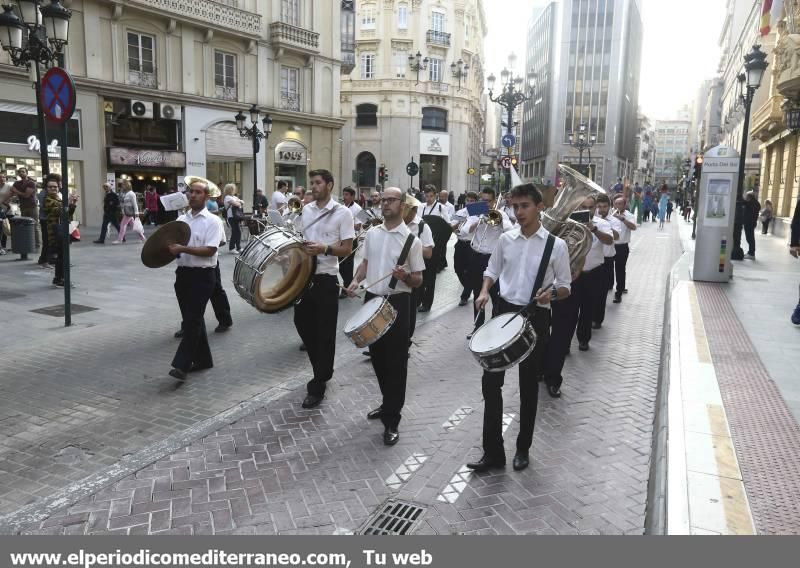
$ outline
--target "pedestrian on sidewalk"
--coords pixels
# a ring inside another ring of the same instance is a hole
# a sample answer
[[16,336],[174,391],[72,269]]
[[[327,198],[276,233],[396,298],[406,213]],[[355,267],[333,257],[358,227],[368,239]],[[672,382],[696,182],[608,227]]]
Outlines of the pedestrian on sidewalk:
[[771,200],[766,200],[763,209],[760,211],[759,218],[762,224],[762,234],[767,236],[770,223],[773,218],[773,206]]
[[[61,222],[63,210],[60,192],[62,180],[60,174],[50,173],[45,180],[45,186],[47,190],[47,196],[45,202],[45,207],[47,215],[49,248],[55,260],[55,272],[52,284],[57,287],[63,287],[65,283],[64,278],[64,242],[66,238],[69,243],[69,236],[64,233],[63,226]],[[76,207],[75,203],[71,200],[68,206],[69,218],[71,219]]]
[[98,239],[92,242],[96,244],[104,244],[109,223],[116,229],[118,236],[120,232],[120,225],[118,219],[118,214],[120,205],[120,201],[117,193],[112,190],[110,184],[106,183],[101,186],[104,192],[103,207],[103,216],[100,235]]
[[207,210],[206,204],[209,194],[209,187],[205,182],[195,181],[189,188],[188,194],[190,211],[180,216],[178,220],[186,223],[190,227],[191,233],[189,242],[186,246],[177,244],[169,245],[170,253],[177,257],[178,267],[176,271],[175,292],[181,311],[183,336],[173,359],[169,375],[181,381],[186,380],[188,373],[213,367],[213,360],[207,337],[204,319],[205,310],[216,285],[217,278],[215,269],[218,265],[218,247],[224,236],[220,220]]
[[42,244],[38,265],[45,270],[51,268],[50,261],[49,263],[51,257],[49,249],[48,227],[47,214],[45,207],[45,203],[48,192],[46,187],[43,187],[39,192],[37,197],[39,216],[38,220],[42,236]]
[[238,198],[238,190],[235,184],[231,183],[224,186],[224,206],[226,213],[226,220],[231,229],[231,237],[229,243],[229,251],[238,254],[241,250],[241,223],[244,218],[243,201]]
[[[518,224],[511,230],[502,234],[488,264],[480,293],[475,303],[479,310],[483,310],[490,299],[490,291],[498,281],[500,291],[498,313],[517,312],[527,306],[528,314],[537,336],[536,344],[531,354],[519,364],[520,423],[513,468],[517,471],[528,468],[538,403],[539,380],[543,372],[543,359],[548,348],[551,318],[550,306],[552,301],[562,301],[569,297],[571,279],[568,248],[564,241],[551,235],[541,224],[540,217],[545,208],[540,190],[532,184],[524,184],[514,188],[510,194]],[[470,470],[481,471],[504,467],[506,463],[502,426],[503,403],[502,390],[506,373],[484,371],[482,378],[482,390],[484,401],[483,434],[483,457],[466,465]]]
[[624,199],[617,198],[614,203],[615,210],[610,220],[613,227],[619,235],[615,242],[616,255],[615,256],[614,267],[616,283],[616,288],[613,303],[621,303],[623,294],[627,293],[626,282],[626,267],[630,252],[629,245],[631,237],[631,232],[637,230],[636,220],[632,214],[624,209]]
[[[792,220],[791,225],[790,253],[793,257],[798,258],[800,257],[800,198],[798,198]],[[798,303],[793,312],[790,320],[796,325],[800,325],[800,295],[799,293]]]
[[755,238],[755,230],[758,220],[761,207],[755,196],[754,191],[748,191],[745,195],[744,201],[743,222],[744,233],[748,244],[748,252],[745,257],[754,260],[756,251]]
[[[398,313],[395,322],[383,336],[369,347],[372,365],[382,394],[382,405],[367,414],[368,419],[380,418],[384,426],[383,443],[389,446],[395,445],[399,439],[398,429],[406,395],[408,356],[410,337],[411,290],[422,285],[422,272],[425,268],[421,241],[409,229],[403,220],[404,194],[400,188],[390,187],[384,190],[382,211],[384,223],[373,228],[366,234],[363,249],[363,258],[347,290],[349,296],[354,297],[361,282],[378,283],[366,292],[365,301],[384,296]],[[383,279],[387,274],[391,274],[391,280]],[[407,251],[407,256],[402,259],[403,251]]]
[[39,217],[36,181],[28,176],[27,168],[21,166],[17,171],[18,180],[12,186],[12,196],[16,196],[19,200],[20,212],[20,216],[32,218],[35,222],[34,231],[35,249],[40,250],[42,242],[40,226],[37,222]]
[[12,217],[11,211],[10,201],[12,197],[12,184],[8,183],[5,175],[0,172],[0,255],[6,255],[7,239],[6,229],[10,230],[10,222],[7,220]]
[[152,225],[156,225],[156,221],[158,213],[158,205],[159,199],[154,186],[147,186],[144,196],[146,214],[145,223]]
[[126,232],[129,225],[133,227],[133,229],[139,236],[143,243],[145,239],[143,228],[139,219],[139,212],[137,198],[132,188],[130,181],[126,179],[120,179],[118,185],[123,193],[122,206],[123,217],[120,225],[120,229],[118,237],[112,244],[119,244],[124,241]]
[[669,201],[669,191],[667,185],[663,184],[660,191],[660,195],[658,205],[658,217],[659,223],[658,228],[663,229],[666,216],[667,212],[667,208]]
[[[630,212],[636,214],[636,223],[640,225],[642,222],[642,201],[643,189],[638,182],[634,185],[632,198],[630,202]],[[614,201],[616,204],[616,197]]]
[[671,217],[674,207],[673,201],[670,199],[667,204],[666,218],[667,222],[671,222]]
[[649,219],[652,211],[653,197],[653,189],[650,185],[646,185],[644,189],[644,195],[642,203],[643,212],[642,217],[643,222],[647,222]]

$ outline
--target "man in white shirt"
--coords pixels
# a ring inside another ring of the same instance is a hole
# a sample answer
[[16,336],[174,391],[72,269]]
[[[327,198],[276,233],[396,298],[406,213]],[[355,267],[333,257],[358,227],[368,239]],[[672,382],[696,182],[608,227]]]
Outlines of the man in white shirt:
[[[427,265],[433,257],[435,247],[432,231],[428,225],[418,214],[420,203],[416,198],[408,194],[404,194],[404,220],[410,232],[419,238],[422,244],[423,256],[426,268],[423,270],[427,270]],[[410,316],[410,329],[409,338],[413,337],[416,327],[417,311],[422,299],[422,288],[418,287],[413,289],[411,293],[412,303],[412,312]],[[423,271],[423,283],[426,275]]]
[[616,289],[613,301],[615,303],[621,303],[622,299],[622,294],[627,293],[626,282],[626,268],[630,250],[629,245],[631,237],[631,232],[637,230],[637,220],[633,213],[629,211],[625,208],[625,198],[619,195],[614,201],[614,210],[609,219],[619,236],[615,243],[616,254],[614,268],[616,280]]
[[[519,366],[520,422],[513,467],[517,472],[528,467],[538,403],[538,381],[541,374],[543,357],[548,347],[550,320],[550,303],[564,300],[570,296],[570,270],[568,249],[564,241],[551,235],[541,226],[540,217],[545,207],[541,192],[532,184],[524,184],[513,188],[511,200],[520,225],[502,235],[486,269],[480,294],[474,303],[482,310],[490,299],[490,290],[500,281],[499,313],[519,312],[524,307],[537,335],[536,343],[532,352]],[[504,467],[506,462],[502,429],[503,400],[502,395],[505,373],[485,371],[482,378],[482,391],[485,404],[483,426],[483,455],[478,461],[466,464],[469,469],[480,471]],[[540,285],[537,281],[547,244],[552,239],[552,250],[544,268]]]
[[447,210],[449,218],[452,218],[455,213],[455,206],[449,202],[449,192],[446,190],[441,190],[439,193],[439,201]]
[[516,224],[516,218],[513,211],[513,208],[510,202],[510,192],[506,192],[501,195],[500,201],[503,205],[499,208],[505,212],[513,224]]
[[[355,190],[350,186],[343,188],[343,204],[348,210],[353,218],[354,228],[354,233],[357,235],[361,228],[361,223],[356,216],[363,210],[355,201]],[[345,290],[352,282],[354,266],[354,259],[355,255],[351,254],[339,264],[339,274],[341,275],[343,288],[339,298],[341,299],[347,297]]]
[[[395,322],[384,336],[369,347],[372,363],[383,397],[381,406],[368,414],[370,418],[381,418],[384,425],[383,441],[387,446],[395,445],[399,439],[398,427],[406,393],[409,335],[409,318],[411,310],[411,290],[421,285],[424,266],[421,242],[409,230],[403,221],[402,211],[404,195],[400,189],[392,187],[384,190],[382,212],[384,223],[369,231],[365,237],[364,257],[348,290],[353,296],[362,282],[370,283],[365,300],[369,300],[378,296],[385,296],[398,313]],[[406,259],[401,257],[408,241],[410,245]],[[391,280],[380,280],[391,273]]]
[[302,215],[296,222],[303,234],[306,254],[317,257],[317,267],[312,286],[303,296],[301,301],[294,306],[294,321],[313,368],[313,378],[307,385],[307,395],[302,404],[303,408],[315,408],[323,400],[327,382],[333,377],[338,309],[339,286],[338,281],[338,259],[351,254],[353,240],[355,236],[353,218],[348,209],[330,199],[334,184],[334,178],[328,170],[321,169],[309,172],[313,201],[304,206]]
[[288,201],[287,193],[289,188],[288,184],[284,179],[277,182],[276,189],[271,197],[272,203],[272,208],[283,214],[285,208]]
[[[598,290],[594,313],[592,319],[592,329],[601,329],[605,317],[608,291],[612,289],[614,285],[614,260],[616,253],[614,242],[610,244],[603,244],[603,250],[604,258],[602,284],[602,290]],[[594,224],[598,224],[600,220],[607,222],[611,230],[614,241],[619,237],[610,217],[611,200],[607,195],[602,194],[597,197],[597,214],[593,220]]]
[[369,208],[368,206],[366,210],[371,218],[382,218],[382,214],[381,197],[380,192],[374,190],[371,194]]
[[[460,229],[466,222],[470,216],[466,206],[456,212],[451,218],[451,225],[457,236],[457,242],[454,249],[454,269],[463,289],[460,297],[459,306],[466,306],[473,291],[469,278],[469,265],[471,253],[470,243],[472,236],[468,234],[466,235],[461,234]],[[471,191],[466,194],[465,199],[465,204],[472,204],[478,202],[478,197],[477,193]]]
[[204,317],[205,310],[216,285],[216,268],[218,261],[218,246],[224,237],[221,222],[205,208],[209,195],[209,187],[205,182],[195,181],[189,188],[188,192],[190,211],[180,216],[178,220],[189,225],[191,232],[189,243],[185,245],[173,244],[169,246],[169,252],[177,257],[176,281],[174,286],[181,312],[183,337],[172,362],[173,369],[169,372],[170,376],[182,381],[186,380],[187,373],[213,367],[213,361],[207,338]]
[[421,212],[421,216],[434,215],[439,216],[449,223],[450,219],[449,209],[443,204],[436,200],[436,188],[432,185],[426,185],[424,190],[425,204],[424,204]]
[[[481,217],[476,216],[467,218],[458,235],[465,238],[469,236],[472,253],[469,260],[468,276],[475,299],[480,293],[483,281],[483,276],[491,255],[494,251],[501,235],[505,232],[510,230],[514,227],[504,212],[500,211],[502,220],[500,224],[494,226],[490,225]],[[481,193],[481,200],[487,203],[490,211],[495,208],[495,191],[491,188],[484,188]],[[498,292],[498,286],[494,285],[489,292],[492,299],[492,317],[497,316]],[[485,313],[474,306],[475,330],[485,323]]]

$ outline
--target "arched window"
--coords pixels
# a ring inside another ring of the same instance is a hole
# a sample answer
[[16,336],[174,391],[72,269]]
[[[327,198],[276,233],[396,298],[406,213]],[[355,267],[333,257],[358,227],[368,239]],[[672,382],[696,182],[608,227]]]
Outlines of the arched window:
[[445,110],[433,107],[427,107],[422,109],[423,116],[422,119],[422,130],[430,130],[446,132],[447,130],[447,111]]
[[363,152],[357,156],[356,167],[358,174],[358,183],[359,187],[374,187],[376,184],[376,159],[372,153],[368,152]]
[[356,107],[356,127],[377,127],[377,112],[378,108],[377,105],[367,103],[361,104]]

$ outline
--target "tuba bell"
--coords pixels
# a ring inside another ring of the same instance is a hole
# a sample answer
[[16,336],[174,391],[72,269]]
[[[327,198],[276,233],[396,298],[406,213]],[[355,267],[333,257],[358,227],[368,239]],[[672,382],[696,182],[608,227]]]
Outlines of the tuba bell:
[[586,256],[592,247],[592,235],[586,226],[569,218],[579,208],[587,197],[606,193],[604,189],[572,168],[560,163],[558,167],[560,173],[562,185],[557,194],[553,205],[542,214],[541,222],[547,231],[565,241],[568,247],[571,271],[573,275],[577,274],[582,270]]

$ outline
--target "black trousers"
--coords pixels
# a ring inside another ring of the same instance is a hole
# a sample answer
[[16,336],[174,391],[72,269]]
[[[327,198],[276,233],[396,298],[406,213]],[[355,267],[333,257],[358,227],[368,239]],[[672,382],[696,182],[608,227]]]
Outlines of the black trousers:
[[425,269],[423,273],[423,281],[420,293],[420,305],[427,309],[430,309],[434,301],[436,281],[439,258],[434,248],[432,259],[425,259]]
[[312,366],[314,376],[307,384],[307,393],[314,396],[324,396],[326,385],[333,375],[339,300],[338,279],[332,275],[316,275],[310,288],[303,297],[300,303],[294,306],[294,324],[303,343]]
[[342,280],[342,284],[345,288],[349,286],[352,281],[353,277],[354,269],[354,263],[355,255],[351,254],[349,257],[342,261],[339,265],[339,272],[341,276]]
[[469,261],[472,250],[469,241],[458,240],[454,248],[454,269],[459,280],[463,288],[461,299],[465,301],[469,298],[472,292],[472,286],[469,280]]
[[241,223],[239,219],[228,218],[227,221],[231,229],[231,237],[229,241],[229,250],[241,250]]
[[[64,239],[58,227],[54,228],[50,227],[51,232],[55,229],[54,234],[54,241],[50,251],[51,256],[54,260],[54,266],[55,266],[53,282],[60,282],[64,280]],[[49,238],[48,240],[43,241],[43,248],[47,242],[49,247]]]
[[[401,411],[404,406],[407,380],[408,361],[409,327],[411,307],[411,293],[399,293],[389,297],[389,302],[397,311],[397,318],[395,322],[385,335],[369,347],[370,357],[383,398],[381,406],[382,410],[382,423],[389,428],[396,428],[401,420]],[[374,294],[366,293],[366,301],[376,297]]]
[[745,237],[748,244],[748,250],[747,254],[754,256],[756,251],[755,238],[755,225],[743,224],[744,231]]
[[204,318],[206,307],[213,293],[217,279],[216,270],[209,268],[178,267],[176,271],[176,280],[174,286],[182,317],[182,328],[184,333],[172,362],[173,367],[186,372],[190,370],[192,363],[200,367],[209,367],[213,365],[213,359],[208,342]]
[[39,259],[38,260],[39,264],[43,264],[49,262],[49,249],[48,228],[48,224],[46,220],[40,220],[39,221],[41,230],[42,240],[42,246]]
[[[483,274],[487,267],[491,255],[478,253],[470,247],[469,278],[474,297],[476,300],[481,291],[483,283]],[[498,306],[500,298],[499,293],[499,283],[495,283],[493,287],[489,290],[492,303],[492,317],[499,315]],[[475,330],[485,323],[485,312],[479,313],[477,309],[473,306],[474,311],[473,315],[477,318],[475,325]]]
[[547,385],[560,388],[563,382],[562,372],[566,357],[570,349],[571,342],[576,330],[580,310],[583,273],[571,285],[571,295],[565,299],[551,303],[552,315],[550,340],[544,359],[544,378]]
[[[533,351],[519,366],[520,420],[520,426],[516,446],[519,453],[527,453],[531,447],[538,403],[539,379],[543,370],[544,355],[548,348],[551,315],[548,309],[535,307],[531,320],[537,335],[537,341]],[[495,459],[505,459],[502,431],[503,400],[502,394],[505,372],[492,372],[484,371],[482,378],[482,391],[484,399],[483,442],[484,454]],[[522,307],[511,304],[500,298],[498,309],[499,314],[519,311]]]
[[417,309],[420,304],[421,298],[421,288],[414,288],[410,295],[411,299],[410,300],[411,310],[409,318],[409,345],[414,334],[416,326],[417,316]]
[[220,325],[228,327],[233,326],[230,304],[226,293],[222,285],[222,281],[219,262],[215,268],[216,280],[215,286],[212,294],[210,300],[215,316]]
[[107,213],[104,213],[101,229],[100,235],[98,241],[104,241],[106,237],[108,224],[111,223],[119,234],[120,228],[119,221],[118,221],[116,213],[111,214]]
[[579,342],[584,343],[590,343],[592,335],[592,319],[596,311],[596,307],[605,296],[605,266],[601,265],[590,271],[583,273],[580,278],[573,283],[573,288],[577,285],[580,287],[578,316],[576,334]]
[[609,290],[613,289],[614,283],[614,257],[606,257],[602,266],[602,290],[598,290],[593,316],[593,321],[602,324],[604,321],[607,302],[607,295]]
[[616,295],[621,295],[626,288],[626,268],[630,250],[628,243],[616,245],[615,244],[616,254],[614,262],[614,266],[616,281]]

